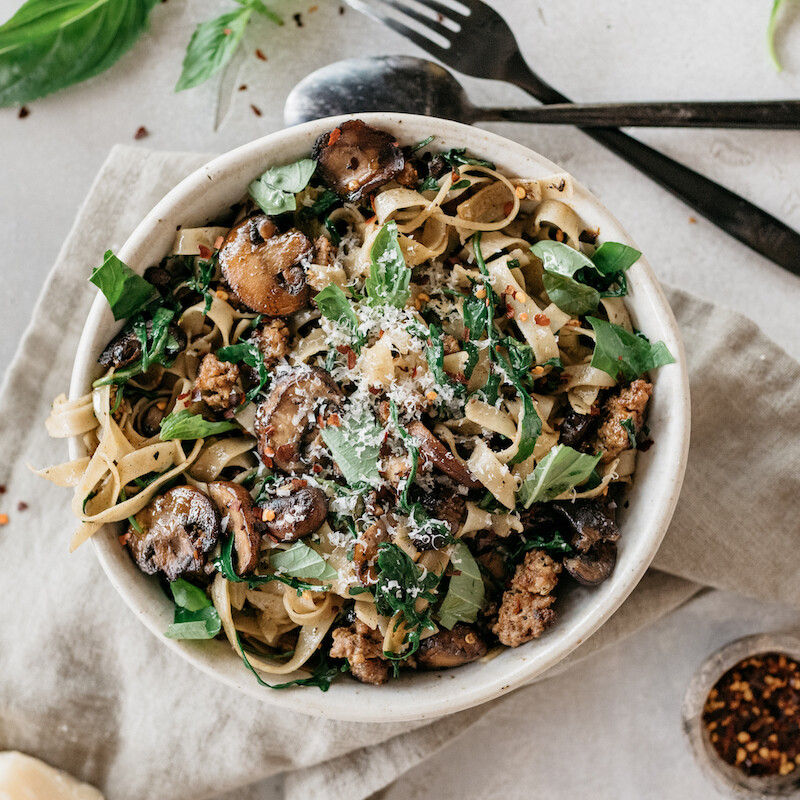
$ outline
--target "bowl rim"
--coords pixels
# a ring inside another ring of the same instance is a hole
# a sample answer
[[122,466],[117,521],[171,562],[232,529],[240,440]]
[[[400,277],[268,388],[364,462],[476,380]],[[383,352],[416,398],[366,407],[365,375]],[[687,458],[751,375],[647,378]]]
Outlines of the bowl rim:
[[[578,619],[560,621],[549,635],[530,644],[537,650],[520,654],[518,647],[508,667],[493,676],[464,677],[470,668],[490,666],[478,663],[444,673],[425,673],[413,675],[415,687],[400,679],[387,685],[400,684],[394,691],[366,686],[355,681],[338,681],[325,693],[310,688],[270,691],[259,686],[226,642],[227,667],[217,642],[186,642],[164,638],[164,616],[151,606],[140,572],[136,581],[122,562],[114,529],[99,530],[92,539],[95,552],[109,580],[135,615],[166,646],[209,675],[254,698],[292,710],[333,719],[367,722],[396,722],[435,718],[487,702],[527,683],[559,662],[600,628],[632,592],[650,564],[666,532],[678,500],[688,456],[690,424],[689,384],[684,350],[678,326],[657,279],[644,256],[631,269],[630,285],[650,314],[642,327],[656,327],[676,359],[667,377],[656,377],[659,387],[656,396],[669,395],[668,425],[673,437],[659,436],[656,461],[667,474],[663,491],[648,499],[646,533],[627,547],[632,551],[623,568],[620,557],[613,576],[596,593]],[[423,129],[446,141],[451,140],[502,165],[505,160],[528,165],[541,176],[567,172],[533,150],[497,134],[450,120],[398,113],[368,113],[337,116],[310,122],[264,136],[210,160],[177,184],[140,222],[117,255],[140,275],[149,263],[137,263],[137,256],[164,221],[180,222],[180,207],[214,190],[215,181],[222,183],[238,170],[259,175],[270,162],[270,152],[289,150],[308,154],[309,146],[301,151],[297,142],[309,142],[347,119],[361,119],[370,125],[398,130],[398,136]],[[94,371],[98,333],[105,331],[106,342],[122,324],[114,322],[102,293],[97,292],[77,347],[69,394],[71,400],[88,392]],[[589,224],[602,217],[604,233],[611,227],[613,239],[635,247],[635,243],[601,201],[573,177],[574,193],[569,204],[587,205],[596,215]],[[70,457],[74,459],[86,454],[77,436],[69,441]],[[230,669],[235,658],[237,670]]]

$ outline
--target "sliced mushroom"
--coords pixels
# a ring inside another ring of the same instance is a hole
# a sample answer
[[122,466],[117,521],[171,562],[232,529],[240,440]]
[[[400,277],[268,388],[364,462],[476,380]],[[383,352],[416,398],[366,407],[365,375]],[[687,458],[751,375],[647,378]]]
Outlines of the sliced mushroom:
[[262,214],[244,219],[230,230],[219,253],[219,260],[223,276],[237,298],[249,309],[275,317],[287,317],[307,305],[309,298],[309,291],[302,262],[311,256],[313,249],[312,243],[303,233],[294,228],[281,235],[272,221]]
[[418,669],[437,669],[457,667],[476,660],[484,656],[488,649],[487,644],[475,628],[463,623],[458,623],[449,631],[442,629],[437,633],[422,640],[416,655]]
[[317,428],[316,410],[327,404],[338,408],[344,394],[326,371],[315,367],[300,368],[276,381],[267,398],[256,410],[255,431],[258,438],[258,451],[264,463],[271,463],[280,470],[290,472],[302,466],[301,454],[303,444],[311,439]]
[[266,501],[260,506],[268,537],[277,542],[294,542],[318,530],[326,520],[328,511],[328,498],[322,490],[308,487],[300,489],[287,496],[279,496]]
[[[119,368],[127,366],[141,358],[142,352],[142,344],[132,329],[128,329],[110,342],[97,360],[102,366]],[[183,330],[175,324],[169,324],[168,329],[168,338],[165,347],[165,354],[171,358],[175,356],[186,347],[187,337]],[[147,337],[151,337],[153,324],[151,320],[146,325]]]
[[463,495],[458,494],[456,487],[451,484],[447,486],[437,487],[434,492],[423,495],[421,499],[422,504],[434,519],[443,521],[448,527],[451,534],[455,534],[458,530],[466,517],[466,502]]
[[589,586],[595,586],[606,580],[612,573],[616,562],[617,550],[615,543],[608,541],[600,541],[585,553],[581,553],[576,556],[564,559],[563,565],[567,572],[581,584]]
[[203,492],[189,485],[180,485],[153,499],[150,504],[136,514],[135,519],[141,533],[133,524],[128,528],[127,544],[139,568],[147,574],[163,573],[170,582],[185,574],[200,574],[206,565],[206,556],[216,545],[220,532],[219,518],[212,502]]
[[599,415],[583,414],[579,414],[570,408],[563,421],[560,427],[560,442],[574,449],[578,449],[592,437],[597,428],[599,420]]
[[225,481],[216,481],[208,484],[209,494],[223,519],[228,518],[227,530],[233,537],[237,560],[236,571],[239,576],[253,571],[257,565],[262,537],[255,518],[253,502],[249,493],[241,484]]
[[616,542],[619,538],[620,534],[614,519],[614,514],[606,502],[596,499],[581,499],[574,501],[557,501],[550,504],[552,511],[565,520],[575,533],[570,541],[571,546],[581,552],[586,552],[597,543],[601,541]]
[[354,200],[371,193],[398,175],[404,167],[405,159],[393,134],[369,126],[360,120],[349,120],[331,131],[320,136],[314,145],[312,156],[319,164],[318,170],[325,183],[339,195]]
[[408,432],[420,442],[420,453],[425,461],[429,462],[438,469],[449,476],[458,483],[469,488],[481,488],[482,484],[471,475],[465,466],[461,464],[437,437],[427,429],[421,421],[415,420],[408,425]]
[[367,586],[376,584],[378,578],[375,564],[379,553],[381,544],[392,540],[388,531],[386,518],[381,518],[362,533],[354,546],[353,559],[356,573],[362,585]]

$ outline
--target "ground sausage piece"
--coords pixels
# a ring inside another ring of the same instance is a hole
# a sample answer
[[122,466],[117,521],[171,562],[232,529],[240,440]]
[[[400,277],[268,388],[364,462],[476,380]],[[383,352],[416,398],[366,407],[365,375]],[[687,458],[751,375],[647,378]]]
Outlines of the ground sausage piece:
[[313,263],[329,267],[335,264],[337,253],[337,248],[326,236],[319,236],[314,242],[314,248]]
[[283,319],[272,319],[262,325],[255,333],[252,338],[256,343],[263,357],[265,366],[269,369],[286,357],[289,351],[289,344],[290,332]]
[[240,394],[236,386],[239,375],[239,370],[238,366],[229,362],[220,361],[213,353],[208,353],[202,360],[194,386],[195,391],[200,393],[200,398],[211,408],[219,410],[233,408],[239,404]]
[[361,682],[378,685],[388,682],[390,671],[390,662],[383,657],[382,641],[383,637],[378,630],[372,630],[358,619],[351,627],[339,627],[332,632],[333,642],[329,655],[333,658],[345,658],[349,661],[351,674]]
[[450,334],[445,334],[443,338],[443,349],[444,355],[448,355],[458,353],[461,349],[457,339]]
[[642,379],[637,379],[628,386],[620,389],[619,393],[608,398],[605,404],[603,421],[598,431],[597,445],[603,452],[602,461],[606,463],[610,462],[626,449],[630,449],[631,445],[628,433],[621,423],[628,419],[632,419],[637,435],[643,427],[646,409],[653,389],[652,384]]
[[523,562],[518,565],[509,590],[504,593],[497,621],[492,630],[502,644],[512,647],[516,647],[541,636],[547,628],[554,622],[556,614],[551,607],[555,600],[551,593],[556,586],[562,567],[541,550],[534,550],[527,553]]

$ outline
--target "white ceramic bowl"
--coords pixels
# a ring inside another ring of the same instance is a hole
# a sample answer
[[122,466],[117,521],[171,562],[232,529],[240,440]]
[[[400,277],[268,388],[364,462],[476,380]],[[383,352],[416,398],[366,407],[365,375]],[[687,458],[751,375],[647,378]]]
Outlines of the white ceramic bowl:
[[[665,340],[677,363],[657,370],[648,423],[656,445],[640,456],[629,506],[618,514],[622,535],[616,567],[611,577],[597,588],[570,587],[557,599],[558,622],[539,640],[503,652],[493,660],[442,672],[412,673],[378,688],[347,679],[336,682],[326,694],[312,687],[273,691],[260,687],[225,641],[191,642],[168,640],[162,634],[172,619],[173,607],[154,578],[144,577],[118,542],[116,527],[101,531],[93,538],[97,555],[111,582],[134,613],[164,644],[210,675],[259,700],[329,718],[375,722],[433,718],[480,704],[520,687],[560,661],[596,631],[613,614],[641,579],[663,538],[677,502],[686,463],[689,435],[689,395],[684,353],[677,325],[653,272],[643,257],[629,271],[630,294],[626,299],[636,325],[652,340]],[[207,224],[245,195],[248,183],[272,165],[288,163],[307,155],[318,135],[335,127],[343,118],[311,122],[267,136],[214,159],[180,183],[146,216],[117,255],[139,273],[161,260],[171,246],[177,225],[189,227]],[[495,162],[504,173],[517,176],[541,177],[564,171],[537,153],[492,133],[455,122],[420,116],[375,113],[357,115],[369,124],[393,131],[402,144],[415,143],[434,133],[437,148],[467,147],[471,152]],[[98,294],[89,314],[78,348],[70,390],[71,398],[85,394],[101,371],[95,359],[119,328],[103,296]],[[577,182],[571,204],[589,227],[599,229],[601,239],[636,245],[598,199]],[[70,444],[72,458],[86,455],[77,439]]]

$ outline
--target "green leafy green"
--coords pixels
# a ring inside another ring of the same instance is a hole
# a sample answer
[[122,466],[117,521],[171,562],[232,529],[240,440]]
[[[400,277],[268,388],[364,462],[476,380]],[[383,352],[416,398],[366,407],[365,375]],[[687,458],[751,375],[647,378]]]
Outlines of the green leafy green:
[[217,612],[212,603],[203,590],[181,578],[169,584],[175,603],[174,621],[169,627],[163,636],[174,639],[212,639],[221,631],[221,621]]
[[490,169],[495,169],[495,163],[482,159],[466,156],[466,147],[462,148],[454,148],[441,153],[440,156],[446,163],[454,169],[460,166],[469,165],[473,165],[486,167]]
[[603,275],[612,276],[619,272],[623,272],[639,260],[642,254],[636,249],[620,243],[612,242],[605,242],[600,245],[592,256],[592,263]]
[[525,539],[520,546],[509,553],[509,560],[513,563],[517,562],[522,554],[528,551],[535,549],[547,550],[569,554],[573,552],[573,548],[563,537],[560,532],[556,530],[549,539],[539,536]]
[[473,342],[477,341],[482,337],[486,330],[488,318],[487,309],[487,305],[485,299],[481,299],[472,294],[464,298],[462,305],[462,314],[464,321],[465,328],[469,331],[469,339]]
[[336,569],[332,566],[318,553],[303,542],[299,541],[286,551],[273,551],[270,555],[270,566],[278,572],[295,578],[316,579],[324,581],[336,580],[338,576]]
[[89,280],[100,289],[108,301],[115,319],[118,320],[130,318],[158,295],[156,288],[146,280],[137,274],[113,254],[112,250],[107,250],[104,256],[104,263],[99,267],[94,269]]
[[355,352],[359,352],[364,342],[364,338],[358,332],[358,320],[351,303],[342,289],[337,284],[329,284],[316,295],[314,299],[321,313],[327,318],[348,329],[353,339]]
[[422,140],[411,148],[411,153],[414,153],[425,147],[435,140],[435,136],[431,135]]
[[596,270],[595,266],[591,260],[579,251],[563,243],[549,240],[544,240],[535,243],[531,248],[532,253],[540,259],[546,272],[571,277],[583,269]]
[[11,19],[0,27],[0,107],[20,105],[90,78],[106,70],[131,48],[146,29],[149,15],[158,0],[27,0]]
[[591,286],[580,283],[573,278],[562,275],[545,272],[542,277],[543,284],[549,298],[559,309],[574,316],[579,316],[597,310],[601,297],[600,292]]
[[240,43],[253,11],[257,11],[279,26],[283,24],[282,19],[266,7],[261,0],[237,0],[239,7],[216,18],[199,24],[192,36],[183,61],[182,72],[175,90],[180,91],[200,85],[225,66],[233,56]]
[[650,343],[645,337],[628,332],[620,326],[589,316],[587,320],[595,331],[596,339],[591,365],[605,372],[616,379],[620,373],[630,382],[650,370],[668,364],[674,363],[674,359],[664,342]]
[[621,427],[626,431],[631,449],[636,449],[637,445],[637,433],[634,421],[632,417],[627,417],[620,422]]
[[327,425],[321,429],[321,435],[348,484],[354,487],[366,485],[377,485],[380,481],[378,462],[382,433],[382,429],[371,415],[366,412],[352,412],[344,417],[340,426]]
[[778,55],[775,42],[775,35],[777,27],[777,23],[780,10],[785,3],[785,0],[773,0],[773,4],[771,10],[766,33],[768,52],[775,68],[778,72],[782,71],[782,64]]
[[270,168],[249,185],[249,193],[265,214],[274,215],[297,210],[296,194],[304,189],[308,184],[316,168],[316,162],[311,159],[302,159],[290,164]]
[[199,439],[237,429],[238,425],[231,421],[208,421],[198,414],[194,414],[188,409],[182,409],[178,411],[174,411],[163,419],[160,424],[160,437],[162,441],[166,441],[175,439],[182,440],[188,440]]
[[255,370],[257,379],[255,383],[246,394],[246,402],[251,402],[264,390],[268,383],[270,378],[262,353],[256,342],[249,340],[218,349],[216,355],[220,360],[232,363],[244,363]]
[[453,548],[450,563],[460,573],[451,577],[447,593],[438,610],[438,618],[441,625],[450,631],[457,622],[475,622],[478,614],[483,605],[485,588],[478,565],[464,541],[458,541]]
[[364,287],[369,300],[372,305],[388,304],[402,309],[410,296],[410,285],[411,271],[405,261],[399,244],[397,225],[393,220],[382,227],[375,239],[370,250],[371,268]]
[[581,453],[566,445],[559,444],[548,452],[522,484],[518,493],[518,500],[527,508],[534,502],[546,502],[551,500],[585,481],[591,474],[600,459],[600,453],[595,456]]
[[466,389],[463,384],[453,380],[449,377],[444,368],[444,336],[441,327],[433,321],[429,327],[428,335],[423,340],[426,360],[438,387],[451,387],[456,396],[464,395]]

